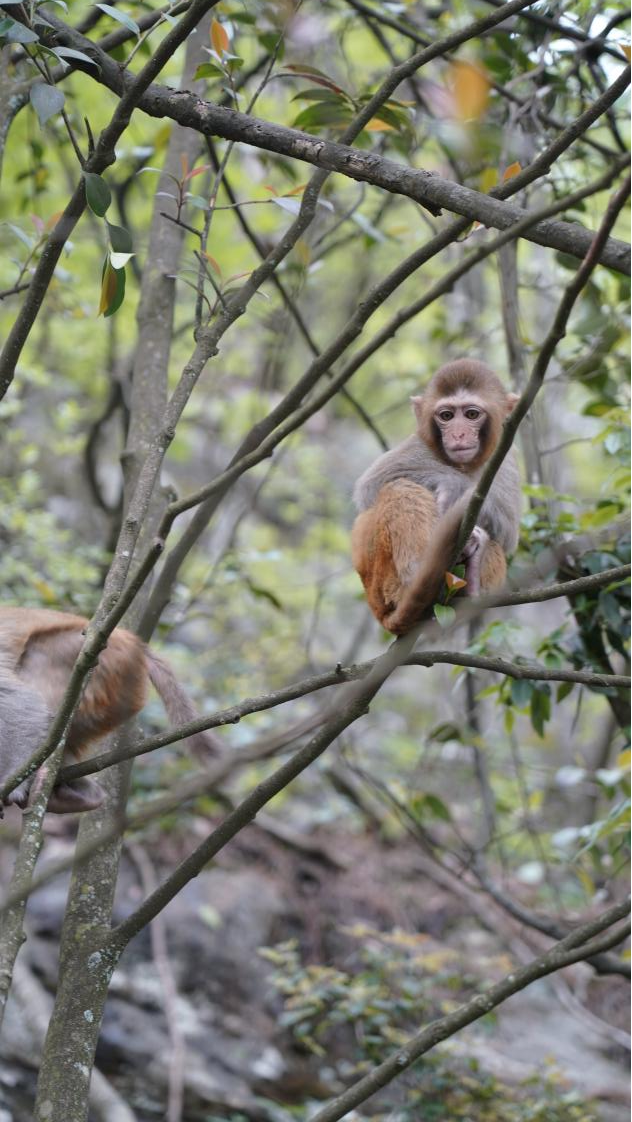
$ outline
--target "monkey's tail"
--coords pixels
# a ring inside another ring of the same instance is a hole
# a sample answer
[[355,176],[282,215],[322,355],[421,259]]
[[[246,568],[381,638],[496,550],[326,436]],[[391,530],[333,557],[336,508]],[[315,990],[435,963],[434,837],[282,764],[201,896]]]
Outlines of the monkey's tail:
[[[145,651],[149,679],[161,698],[170,722],[175,728],[199,717],[194,705],[177,680],[173,671],[167,662],[146,646]],[[209,753],[216,756],[222,749],[222,743],[209,729],[189,736],[185,742],[202,759],[208,758]]]
[[461,523],[472,494],[471,488],[461,496],[454,505],[449,508],[439,520],[420,561],[419,567],[410,585],[405,589],[398,605],[383,621],[383,626],[394,634],[399,635],[406,633],[421,620],[425,611],[437,601],[443,584],[446,568],[454,551]]

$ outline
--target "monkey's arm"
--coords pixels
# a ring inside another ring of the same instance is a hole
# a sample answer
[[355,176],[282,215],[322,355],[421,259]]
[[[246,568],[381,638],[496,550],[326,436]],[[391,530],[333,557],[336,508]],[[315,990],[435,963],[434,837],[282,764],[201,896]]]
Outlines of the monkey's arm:
[[483,505],[479,517],[480,524],[500,546],[504,553],[513,553],[518,545],[522,499],[522,488],[515,454],[513,448],[506,457],[497,474]]

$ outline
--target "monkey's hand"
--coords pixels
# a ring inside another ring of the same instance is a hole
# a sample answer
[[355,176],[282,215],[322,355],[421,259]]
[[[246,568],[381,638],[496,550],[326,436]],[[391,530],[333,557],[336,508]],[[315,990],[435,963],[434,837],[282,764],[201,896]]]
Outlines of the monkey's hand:
[[481,560],[484,549],[489,540],[489,534],[477,524],[466,542],[460,558],[465,562],[465,579],[467,583],[467,591],[470,596],[480,595],[480,582]]

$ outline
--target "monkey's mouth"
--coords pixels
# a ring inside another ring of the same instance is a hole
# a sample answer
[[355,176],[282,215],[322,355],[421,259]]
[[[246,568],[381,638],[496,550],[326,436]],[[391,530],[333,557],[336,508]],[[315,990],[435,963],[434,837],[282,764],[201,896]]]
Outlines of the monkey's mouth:
[[469,446],[457,447],[449,449],[450,458],[456,461],[464,461],[466,462],[474,458],[478,450],[478,444]]

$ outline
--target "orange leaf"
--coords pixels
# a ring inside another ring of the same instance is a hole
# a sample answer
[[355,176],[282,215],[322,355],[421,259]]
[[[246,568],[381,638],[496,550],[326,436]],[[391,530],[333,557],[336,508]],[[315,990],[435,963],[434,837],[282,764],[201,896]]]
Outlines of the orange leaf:
[[284,197],[289,197],[299,195],[303,193],[308,183],[304,183],[295,187],[291,190],[284,193]]
[[464,588],[467,586],[467,582],[449,571],[445,573],[445,582],[448,588],[452,591],[456,591]]
[[455,115],[462,121],[479,119],[485,111],[489,100],[490,80],[482,68],[466,62],[454,62],[449,69],[454,100]]
[[520,164],[517,160],[507,167],[503,174],[502,178],[503,182],[505,182],[511,179],[520,173],[522,169]]
[[632,61],[631,60],[631,53],[632,49],[630,44],[621,44],[621,49],[628,62]]
[[218,20],[213,19],[211,24],[210,35],[212,45],[217,54],[220,55],[224,52],[228,52],[230,46],[230,42],[228,34],[224,26]]
[[211,165],[209,164],[207,165],[201,165],[193,169],[185,174],[184,179],[188,181],[206,171],[211,170]]
[[182,153],[180,156],[182,175],[183,180],[186,179],[189,168],[189,163],[188,158],[186,154]]
[[264,185],[264,189],[269,192],[273,195],[278,197],[278,193],[276,189],[271,185]]
[[220,278],[222,277],[221,269],[217,261],[207,252],[203,253],[205,258]]

